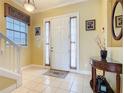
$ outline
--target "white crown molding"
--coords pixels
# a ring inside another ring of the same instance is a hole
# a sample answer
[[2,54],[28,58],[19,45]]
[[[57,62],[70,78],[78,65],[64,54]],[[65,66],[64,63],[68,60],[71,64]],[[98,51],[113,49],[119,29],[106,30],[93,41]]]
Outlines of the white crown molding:
[[31,64],[29,65],[28,65],[21,67],[21,71],[25,70],[32,67],[32,64]]
[[[44,9],[40,9],[33,12],[31,13],[33,14],[46,11],[52,9],[61,7],[69,5],[78,3],[87,1],[89,0],[77,0],[77,1],[65,3],[66,4],[62,4],[54,6]],[[14,2],[18,5],[24,9],[23,5],[17,1],[15,0],[12,1]]]
[[74,4],[87,1],[89,0],[80,0],[76,1],[67,3],[54,6],[44,9],[37,10],[32,13],[37,13],[47,11],[51,9],[53,9],[65,6]]

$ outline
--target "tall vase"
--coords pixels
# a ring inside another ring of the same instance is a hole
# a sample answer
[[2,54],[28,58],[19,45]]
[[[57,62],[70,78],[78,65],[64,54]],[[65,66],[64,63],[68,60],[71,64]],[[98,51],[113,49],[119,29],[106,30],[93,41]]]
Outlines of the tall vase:
[[102,60],[106,60],[107,54],[107,50],[101,50],[100,52],[101,58]]

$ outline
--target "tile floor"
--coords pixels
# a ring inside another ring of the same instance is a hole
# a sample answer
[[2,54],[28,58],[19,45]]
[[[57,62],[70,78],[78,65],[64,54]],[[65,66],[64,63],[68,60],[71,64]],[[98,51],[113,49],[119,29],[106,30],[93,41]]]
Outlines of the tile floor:
[[62,79],[54,77],[43,75],[43,73],[44,73],[49,69],[44,69],[33,67],[31,68],[29,68],[22,71],[22,82],[23,82],[22,86],[17,89],[11,93],[92,93],[92,91],[90,87],[89,82],[91,76],[87,75],[82,75],[74,73],[69,73],[65,79]]

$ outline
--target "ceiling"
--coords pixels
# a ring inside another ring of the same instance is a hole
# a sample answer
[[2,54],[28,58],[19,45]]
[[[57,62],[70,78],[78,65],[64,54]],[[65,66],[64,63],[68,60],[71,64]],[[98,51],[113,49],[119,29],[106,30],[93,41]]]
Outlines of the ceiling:
[[[85,1],[87,0],[34,0],[35,2],[36,8],[37,8],[34,12],[34,13],[44,11],[49,9],[63,6],[67,5],[81,2]],[[19,5],[23,7],[23,5],[25,1],[26,0],[12,0],[14,1],[19,4]]]

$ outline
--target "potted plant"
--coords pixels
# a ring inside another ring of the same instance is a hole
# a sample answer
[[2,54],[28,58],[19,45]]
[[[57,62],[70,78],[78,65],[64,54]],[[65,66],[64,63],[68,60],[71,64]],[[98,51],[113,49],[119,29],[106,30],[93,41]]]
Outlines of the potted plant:
[[104,29],[103,27],[103,33],[102,31],[101,35],[97,35],[96,41],[98,46],[99,46],[100,50],[100,55],[102,60],[106,60],[107,54],[106,46],[105,42]]

